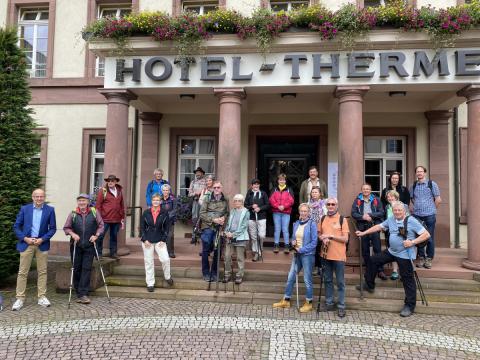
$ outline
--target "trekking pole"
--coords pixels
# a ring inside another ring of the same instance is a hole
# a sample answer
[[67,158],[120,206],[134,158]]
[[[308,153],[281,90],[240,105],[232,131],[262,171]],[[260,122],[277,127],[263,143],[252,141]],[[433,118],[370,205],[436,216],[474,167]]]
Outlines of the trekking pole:
[[428,306],[428,302],[426,297],[421,283],[414,263],[411,254],[410,249],[407,250],[414,274],[414,278],[418,288],[418,290],[420,294],[422,305]]
[[71,271],[70,281],[69,292],[68,309],[70,309],[71,304],[71,300],[73,284],[74,266],[74,262],[76,254],[76,243],[74,240],[73,254],[71,264],[72,262]]
[[216,284],[216,293],[218,294],[219,283],[220,267],[221,250],[222,244],[222,238],[220,235],[220,228],[217,233],[217,265]]
[[108,289],[105,278],[103,270],[101,263],[101,262],[98,256],[98,252],[97,247],[95,242],[93,242],[94,247],[96,255],[97,255],[97,259],[99,264],[101,274],[104,284],[108,299],[109,303],[111,303],[111,299],[109,294]]
[[192,231],[192,237],[191,244],[193,244],[197,245],[198,243],[198,233],[200,222],[200,217],[197,218]]
[[[360,300],[364,300],[363,289],[363,268],[362,247],[362,238],[359,236],[357,236],[359,243],[359,258],[360,278]],[[350,217],[349,216],[348,221],[351,225],[351,227],[353,227],[355,234],[358,229],[356,222]]]
[[321,301],[323,282],[324,272],[324,268],[323,259],[320,259],[321,264],[320,267],[320,283],[318,299],[317,308],[316,313],[317,311],[317,318],[318,318],[321,306]]
[[298,276],[299,278],[298,271],[298,255],[296,252],[294,255],[295,266],[296,280],[296,298],[297,308],[298,312],[300,310],[299,291]]

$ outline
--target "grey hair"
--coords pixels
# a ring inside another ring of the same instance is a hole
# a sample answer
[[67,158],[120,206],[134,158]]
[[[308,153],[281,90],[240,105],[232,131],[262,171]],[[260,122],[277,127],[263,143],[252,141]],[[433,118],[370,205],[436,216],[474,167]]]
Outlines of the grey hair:
[[328,203],[330,200],[335,202],[336,205],[338,205],[338,199],[335,197],[328,197],[326,201]]
[[405,204],[403,202],[399,201],[396,201],[392,203],[392,209],[396,208],[400,208],[404,210],[405,210]]
[[169,184],[165,184],[163,185],[162,185],[161,189],[163,193],[163,190],[168,188],[171,192],[171,186]]
[[244,199],[244,196],[241,194],[236,194],[233,198],[233,200],[241,200],[243,203]]
[[310,209],[309,204],[307,203],[301,203],[298,208],[300,211],[300,208],[304,207],[308,209]]
[[158,193],[154,193],[151,198],[153,200],[155,198],[159,198],[160,199],[163,197]]
[[155,170],[154,168],[153,174],[157,173],[161,173],[164,174],[164,170],[160,168],[156,168]]

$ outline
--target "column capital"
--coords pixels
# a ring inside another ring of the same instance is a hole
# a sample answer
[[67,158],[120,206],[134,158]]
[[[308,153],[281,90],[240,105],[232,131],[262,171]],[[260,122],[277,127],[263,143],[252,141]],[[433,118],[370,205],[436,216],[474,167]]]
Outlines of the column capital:
[[134,93],[127,89],[103,89],[103,88],[98,91],[106,98],[108,103],[114,103],[126,105],[128,106],[129,105],[129,101],[137,99],[137,95],[134,94]]
[[140,110],[139,114],[139,118],[142,122],[142,124],[157,124],[162,119],[163,115],[162,113],[154,112],[141,112]]
[[472,101],[476,101],[480,100],[480,84],[472,84],[463,88],[459,91],[457,92],[457,96],[463,97],[467,98],[467,103]]
[[428,111],[424,113],[425,117],[428,119],[429,123],[444,124],[449,124],[453,116],[453,111],[451,110],[436,110],[434,111]]
[[370,86],[337,86],[334,92],[334,96],[339,99],[339,103],[347,101],[352,101],[363,102],[363,98],[366,93],[370,90]]
[[242,101],[246,96],[245,92],[243,88],[214,88],[214,95],[218,97],[219,99],[220,104],[227,103],[236,103],[241,104]]

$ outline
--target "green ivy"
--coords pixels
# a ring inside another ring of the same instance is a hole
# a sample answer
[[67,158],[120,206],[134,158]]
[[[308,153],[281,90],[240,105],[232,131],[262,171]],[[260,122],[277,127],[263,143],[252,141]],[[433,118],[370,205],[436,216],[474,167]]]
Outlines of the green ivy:
[[10,275],[18,272],[18,253],[15,248],[16,240],[13,231],[14,222],[21,205],[31,201],[31,191],[40,185],[39,162],[31,160],[40,150],[36,141],[38,137],[32,132],[36,125],[31,117],[32,111],[28,105],[31,97],[27,79],[27,66],[26,59],[22,51],[17,46],[18,41],[15,29],[0,29],[0,169],[0,230],[0,283]]

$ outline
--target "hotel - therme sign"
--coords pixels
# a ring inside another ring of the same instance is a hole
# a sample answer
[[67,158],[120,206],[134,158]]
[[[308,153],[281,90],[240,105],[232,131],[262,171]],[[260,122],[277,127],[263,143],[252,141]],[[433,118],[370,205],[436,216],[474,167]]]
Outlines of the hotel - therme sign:
[[448,49],[439,51],[413,50],[345,52],[322,53],[318,52],[273,53],[268,55],[265,61],[260,54],[213,54],[194,56],[188,62],[180,61],[173,56],[135,56],[119,58],[110,57],[106,59],[105,88],[171,88],[229,86],[240,86],[263,87],[286,86],[350,85],[355,83],[372,84],[426,84],[480,82],[480,49]]

